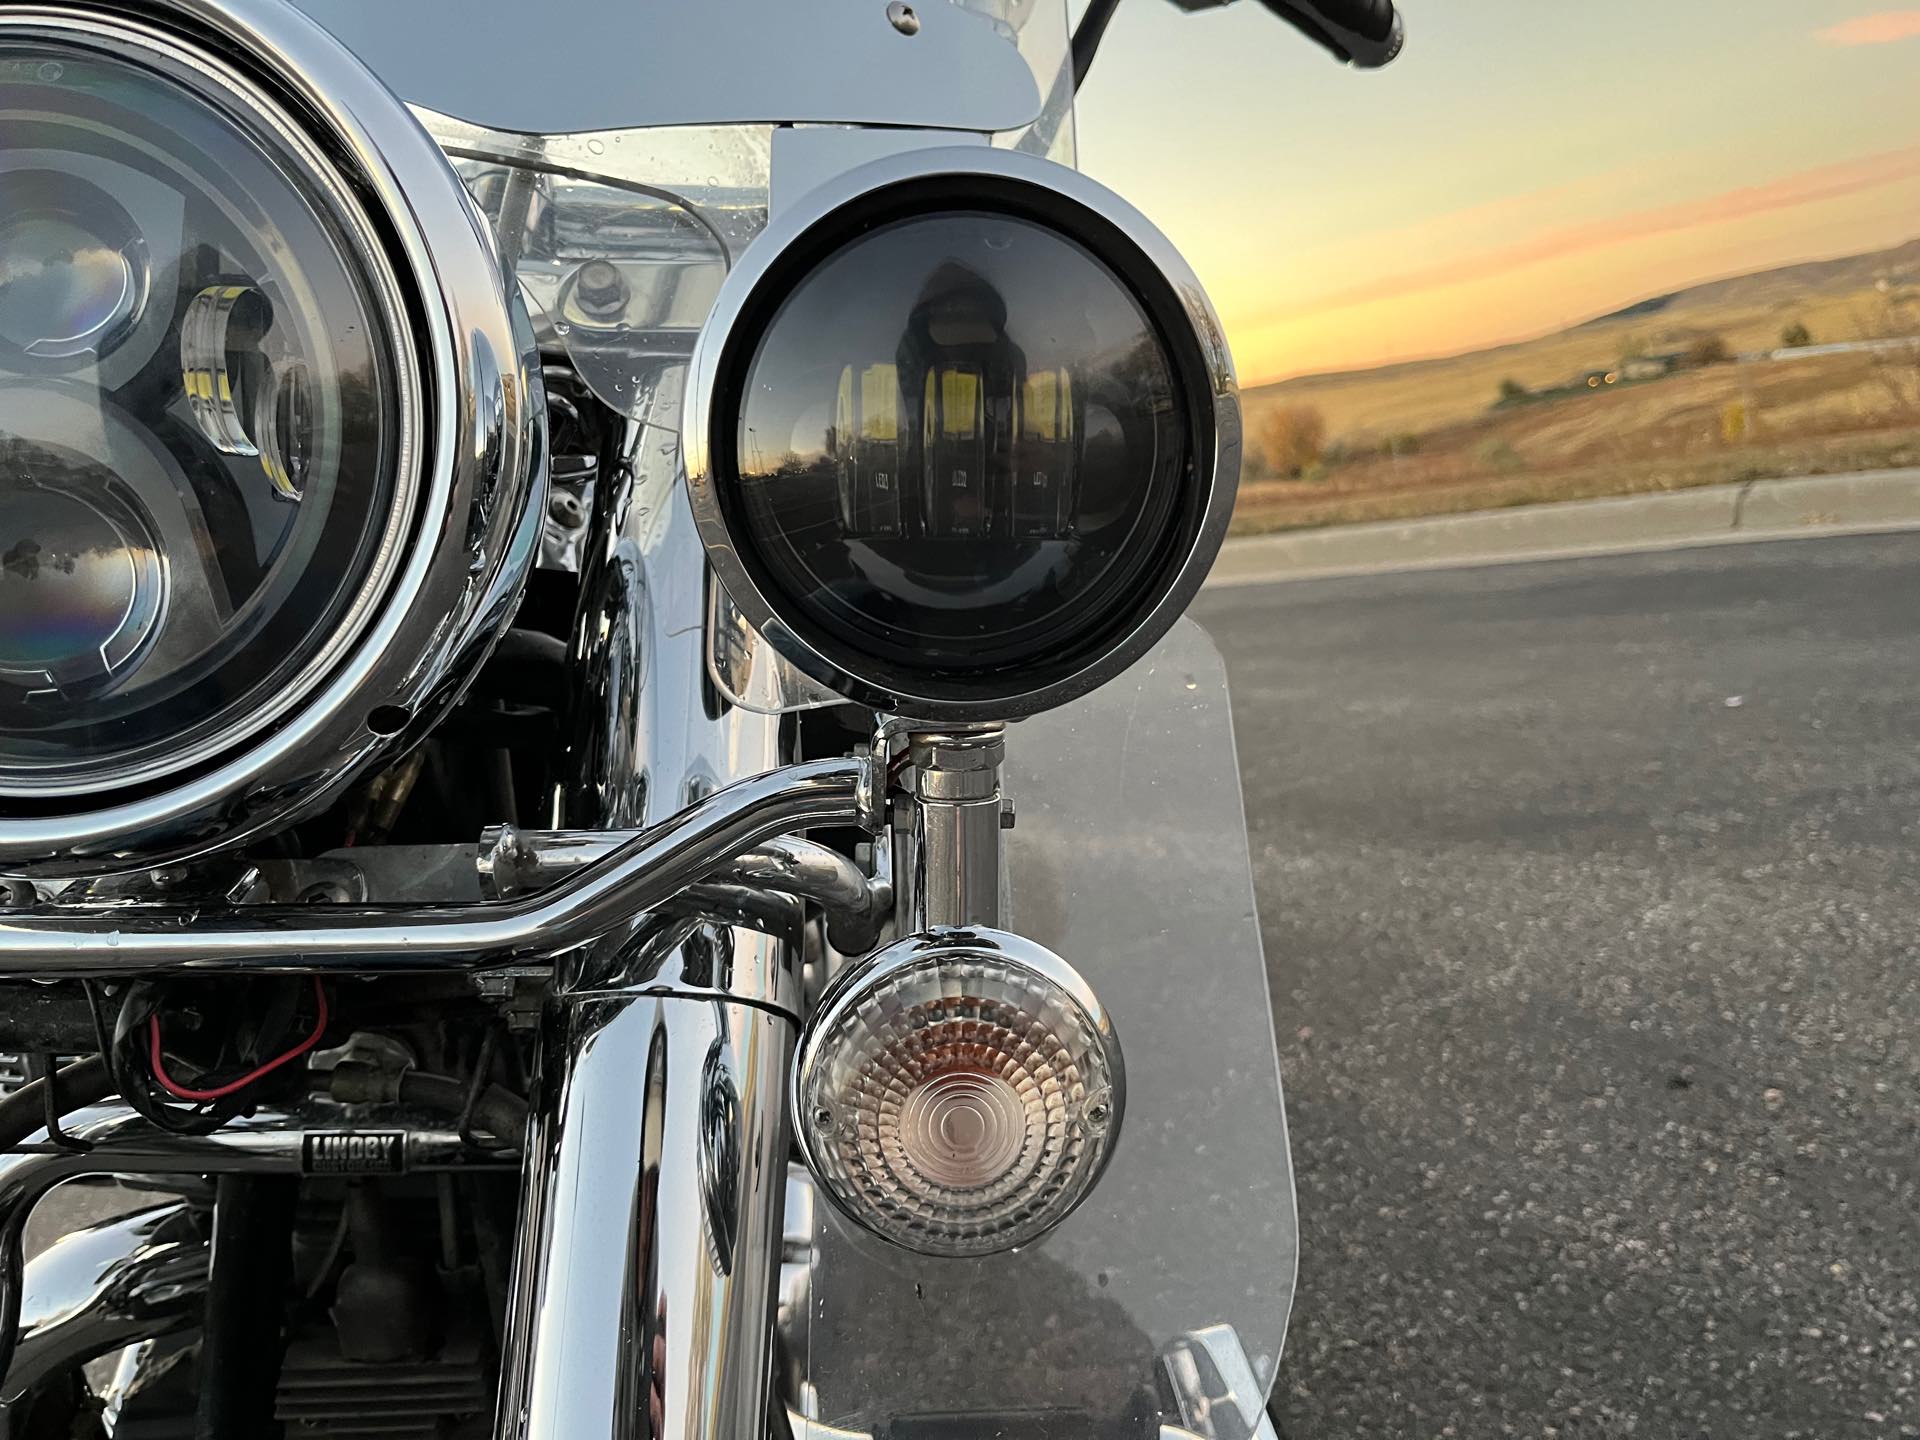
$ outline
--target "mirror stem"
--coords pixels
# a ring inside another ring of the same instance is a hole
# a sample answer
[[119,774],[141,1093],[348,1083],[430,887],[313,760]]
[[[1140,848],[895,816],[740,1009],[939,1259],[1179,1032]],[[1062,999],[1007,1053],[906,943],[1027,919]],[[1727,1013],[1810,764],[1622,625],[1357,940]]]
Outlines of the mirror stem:
[[1083,83],[1118,4],[1118,0],[1091,0],[1074,31],[1071,42],[1074,87],[1076,93]]

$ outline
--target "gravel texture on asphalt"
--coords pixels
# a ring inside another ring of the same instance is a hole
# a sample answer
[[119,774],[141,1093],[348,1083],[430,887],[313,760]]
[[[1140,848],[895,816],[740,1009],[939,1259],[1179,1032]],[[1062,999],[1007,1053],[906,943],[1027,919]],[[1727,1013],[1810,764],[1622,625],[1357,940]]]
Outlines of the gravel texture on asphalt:
[[1920,553],[1920,538],[1825,539],[1210,592],[1195,609],[1228,658],[1264,930],[1289,1097],[1303,1244],[1300,1291],[1273,1409],[1287,1440],[1444,1436],[1920,1437]]

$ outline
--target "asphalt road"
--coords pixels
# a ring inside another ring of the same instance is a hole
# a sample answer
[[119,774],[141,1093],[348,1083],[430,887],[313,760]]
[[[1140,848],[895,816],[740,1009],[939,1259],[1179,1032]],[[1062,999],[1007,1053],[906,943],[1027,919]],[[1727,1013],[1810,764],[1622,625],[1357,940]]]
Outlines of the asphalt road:
[[1293,1132],[1303,1243],[1299,1296],[1274,1408],[1287,1440],[1434,1437],[1920,1437],[1920,536],[1816,540],[1211,591],[1195,610],[1227,654]]

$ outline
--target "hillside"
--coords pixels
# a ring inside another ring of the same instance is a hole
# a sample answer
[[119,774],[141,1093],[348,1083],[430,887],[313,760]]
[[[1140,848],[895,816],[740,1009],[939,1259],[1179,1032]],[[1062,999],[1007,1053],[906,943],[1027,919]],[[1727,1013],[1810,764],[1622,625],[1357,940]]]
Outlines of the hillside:
[[[1347,523],[1656,490],[1773,476],[1920,465],[1920,342],[1898,343],[1920,335],[1920,240],[1887,250],[1716,280],[1636,302],[1546,337],[1442,359],[1291,380],[1246,392],[1249,463],[1235,520],[1242,531]],[[1816,347],[1873,339],[1893,344],[1773,358],[1788,327],[1804,327]],[[1323,443],[1298,448],[1313,430],[1282,410],[1317,411]],[[1530,392],[1499,403],[1505,381]]]
[[1497,396],[1501,380],[1511,378],[1531,389],[1555,388],[1589,370],[1613,367],[1626,352],[1678,349],[1704,334],[1719,334],[1738,352],[1774,349],[1786,324],[1801,322],[1819,343],[1864,338],[1889,329],[1888,298],[1877,288],[1880,281],[1920,278],[1920,238],[1886,251],[1812,262],[1706,282],[1635,303],[1546,336],[1451,357],[1402,363],[1369,370],[1303,377],[1249,389],[1244,396],[1251,418],[1277,403],[1306,402],[1322,412],[1332,436],[1350,439],[1379,439],[1420,432],[1482,414]]

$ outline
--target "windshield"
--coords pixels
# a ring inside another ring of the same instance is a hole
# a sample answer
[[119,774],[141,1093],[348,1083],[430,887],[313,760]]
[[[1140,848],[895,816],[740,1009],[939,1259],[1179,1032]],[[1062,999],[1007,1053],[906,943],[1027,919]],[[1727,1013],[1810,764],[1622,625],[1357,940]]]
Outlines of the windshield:
[[1297,1251],[1292,1177],[1223,661],[1200,626],[1183,620],[1147,658],[1092,696],[1020,724],[1009,737],[1005,783],[1019,819],[1006,838],[1009,927],[1061,954],[1083,974],[1111,1015],[1127,1064],[1127,1110],[1108,1170],[1078,1209],[1032,1247],[972,1260],[919,1256],[875,1240],[818,1206],[808,1339],[810,1417],[855,1434],[894,1437],[1006,1436],[1010,1440],[1129,1440],[1195,1421],[1211,1397],[1215,1436],[1251,1435],[1287,1329]]
[[[503,257],[516,271],[544,350],[564,349],[584,380],[607,405],[630,414],[657,385],[659,366],[684,364],[728,268],[768,222],[776,126],[764,124],[666,126],[557,135],[526,135],[494,130],[415,106],[416,113],[449,155],[493,226]],[[1054,0],[969,0],[962,6],[988,20],[1031,69],[1044,104],[1033,125],[995,134],[994,144],[1043,154],[1070,166],[1076,161],[1067,6]]]

